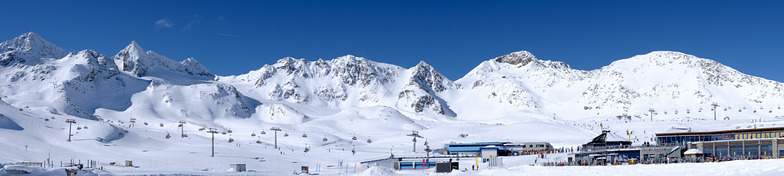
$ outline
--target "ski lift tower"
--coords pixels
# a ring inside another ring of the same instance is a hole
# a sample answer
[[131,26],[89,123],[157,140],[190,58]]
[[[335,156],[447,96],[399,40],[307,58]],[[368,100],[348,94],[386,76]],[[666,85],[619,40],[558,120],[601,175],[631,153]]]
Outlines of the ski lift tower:
[[718,104],[714,102],[714,103],[711,104],[712,108],[713,106],[714,116],[714,120],[717,120],[716,115],[716,109],[719,105]]
[[132,125],[130,126],[135,126],[136,120],[136,118],[130,118],[130,121],[129,121]]
[[[427,155],[426,157],[426,161],[428,162],[430,161],[429,158],[429,153],[432,152],[432,151],[429,146],[430,145],[426,145],[426,148],[423,150],[425,151]],[[429,167],[429,163],[427,163],[428,169]],[[427,141],[426,142],[427,144]]]
[[653,108],[649,108],[650,116],[652,122],[653,120],[652,121],[653,114],[655,112]]
[[274,143],[275,149],[278,149],[277,142],[277,132],[280,131],[281,131],[281,129],[277,127],[273,127],[269,129],[272,131],[275,131],[275,138],[274,142],[275,141]]
[[76,123],[77,122],[73,119],[68,119],[67,118],[66,123],[69,123],[69,131],[68,140],[66,141],[71,142],[71,135],[72,137],[71,132],[72,124]]
[[178,125],[181,129],[181,137],[185,137],[184,132],[184,124],[186,124],[186,122],[184,121],[179,121],[179,125]]
[[418,131],[412,131],[412,133],[411,134],[407,134],[407,136],[412,136],[413,138],[412,143],[413,141],[414,146],[413,144],[413,152],[416,152],[416,138],[423,138],[422,136],[418,135]]
[[209,128],[209,131],[208,129],[207,133],[211,133],[212,139],[211,138],[212,146],[212,153],[211,157],[214,157],[214,137],[215,133],[220,133],[214,128]]

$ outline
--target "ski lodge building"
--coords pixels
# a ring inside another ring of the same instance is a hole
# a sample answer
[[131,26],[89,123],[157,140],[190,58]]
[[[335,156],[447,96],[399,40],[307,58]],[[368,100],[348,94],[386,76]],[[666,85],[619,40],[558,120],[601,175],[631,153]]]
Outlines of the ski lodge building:
[[690,149],[695,149],[698,153],[707,158],[708,157],[720,159],[725,158],[731,159],[744,158],[760,159],[775,158],[784,158],[784,127],[777,127],[773,128],[761,128],[698,132],[656,133],[656,141],[658,145],[667,146],[675,146],[679,145],[688,147]]
[[484,158],[487,158],[491,156],[511,156],[523,154],[524,152],[554,150],[553,146],[548,142],[521,142],[517,143],[507,142],[480,142],[478,143],[457,143],[445,144],[446,153],[447,155],[470,156],[480,156]]

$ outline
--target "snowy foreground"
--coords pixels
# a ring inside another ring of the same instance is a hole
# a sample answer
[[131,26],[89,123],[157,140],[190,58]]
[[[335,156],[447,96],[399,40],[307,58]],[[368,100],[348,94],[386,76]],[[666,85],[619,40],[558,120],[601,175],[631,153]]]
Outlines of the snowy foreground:
[[[360,175],[364,176],[383,175],[496,175],[500,176],[519,175],[601,175],[605,176],[620,175],[689,175],[700,176],[743,175],[766,175],[775,176],[784,174],[784,160],[778,159],[772,160],[751,160],[735,161],[715,163],[689,163],[662,165],[635,165],[613,166],[575,166],[555,167],[533,166],[516,166],[512,167],[484,169],[476,171],[472,170],[464,171],[456,171],[447,174],[441,173],[435,173],[432,169],[428,170],[416,170],[394,171],[386,168],[376,167],[372,167],[363,171],[344,173],[323,173],[319,175]],[[249,172],[238,173],[224,172],[192,172],[170,173],[142,172],[126,173],[128,172],[109,172],[105,171],[88,169],[80,171],[78,175],[154,175],[278,175],[276,174]],[[0,170],[0,175],[4,175],[6,169],[18,169],[30,171],[34,175],[64,175],[64,168],[44,169],[21,166],[8,166]]]

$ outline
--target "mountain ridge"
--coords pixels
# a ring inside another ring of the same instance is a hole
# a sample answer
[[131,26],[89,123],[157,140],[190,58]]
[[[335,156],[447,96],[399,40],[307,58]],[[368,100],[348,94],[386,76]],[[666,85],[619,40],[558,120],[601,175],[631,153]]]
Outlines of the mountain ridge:
[[[650,109],[702,109],[713,103],[739,107],[754,106],[772,107],[784,103],[784,85],[778,82],[744,74],[718,62],[675,51],[655,51],[615,61],[606,66],[592,70],[578,70],[563,62],[538,59],[529,51],[518,51],[484,61],[460,79],[452,81],[440,74],[435,68],[423,61],[410,68],[374,61],[361,57],[347,55],[328,60],[311,61],[286,57],[245,74],[225,76],[215,75],[193,58],[177,62],[151,51],[146,51],[134,40],[111,58],[88,49],[64,55],[60,49],[31,31],[2,44],[8,54],[0,55],[0,60],[7,60],[0,71],[9,78],[3,85],[10,86],[21,81],[32,82],[45,80],[64,66],[65,58],[87,59],[82,71],[74,70],[76,75],[70,78],[56,78],[66,85],[82,85],[70,89],[86,94],[92,90],[100,92],[126,92],[118,98],[127,100],[123,105],[108,107],[97,105],[75,105],[76,109],[44,107],[53,112],[78,112],[87,117],[96,115],[94,110],[103,108],[115,111],[126,111],[132,103],[131,96],[145,91],[136,84],[143,82],[147,90],[163,86],[169,91],[204,91],[235,97],[223,100],[232,106],[221,107],[231,116],[250,118],[259,108],[282,104],[277,108],[295,108],[289,111],[300,113],[305,117],[322,116],[326,114],[300,108],[326,107],[326,113],[356,107],[391,107],[408,116],[431,116],[437,118],[473,119],[480,115],[467,112],[474,111],[469,102],[481,102],[488,105],[491,119],[507,112],[542,114],[561,114],[579,116],[628,113],[642,116]],[[69,94],[63,94],[58,98],[45,99],[68,104]],[[4,92],[14,97],[24,89],[12,89]],[[160,92],[158,96],[168,97],[176,92]],[[112,91],[105,91],[101,86],[117,87]],[[64,56],[50,60],[39,59],[60,55]],[[209,89],[201,84],[213,85],[219,89]],[[112,82],[88,83],[97,79]],[[57,85],[51,90],[41,90],[46,92],[60,90]],[[563,112],[584,111],[579,113],[563,113]],[[79,84],[70,80],[82,80]]]

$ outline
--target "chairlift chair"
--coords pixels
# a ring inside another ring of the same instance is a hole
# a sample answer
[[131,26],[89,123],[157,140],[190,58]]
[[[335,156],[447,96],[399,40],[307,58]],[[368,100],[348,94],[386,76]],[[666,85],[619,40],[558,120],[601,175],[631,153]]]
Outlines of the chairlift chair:
[[326,137],[326,135],[322,140],[323,142],[327,142],[328,140]]
[[286,133],[285,132],[284,137],[288,137],[289,135],[290,134]]
[[266,134],[266,132],[264,131],[262,131],[261,134]]
[[168,132],[167,135],[165,137],[166,139],[170,139],[171,137],[171,136]]
[[307,135],[305,134],[302,135],[303,138],[307,138]]

